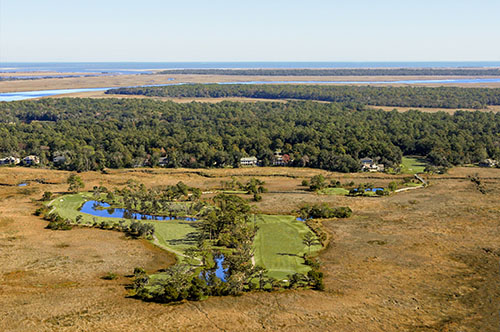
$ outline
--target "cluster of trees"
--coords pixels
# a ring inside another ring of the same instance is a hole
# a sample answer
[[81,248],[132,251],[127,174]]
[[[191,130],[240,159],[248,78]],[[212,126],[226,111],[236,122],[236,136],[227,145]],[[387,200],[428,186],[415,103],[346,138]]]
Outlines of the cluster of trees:
[[420,87],[404,86],[400,87],[384,86],[351,86],[277,84],[190,84],[188,85],[177,85],[158,87],[122,88],[109,90],[105,93],[112,94],[139,95],[169,97],[193,97],[214,98],[237,97],[268,99],[292,99],[352,103],[367,105],[410,107],[431,107],[452,109],[467,108],[479,109],[491,105],[500,105],[500,88],[470,88],[448,87]]
[[250,222],[250,207],[246,201],[242,198],[234,195],[219,194],[214,197],[212,206],[208,207],[204,212],[203,218],[200,222],[200,237],[205,240],[209,240],[218,246],[222,246],[230,248],[236,248],[240,246],[251,246],[254,237],[257,231],[256,226]]
[[[213,204],[206,213],[198,228],[196,239],[196,245],[186,251],[186,260],[152,276],[147,275],[141,268],[134,271],[135,279],[133,287],[135,296],[143,300],[161,302],[171,302],[185,300],[198,300],[211,296],[238,295],[255,289],[270,291],[285,287],[289,288],[308,287],[319,290],[324,290],[323,275],[319,270],[319,262],[308,255],[304,255],[305,263],[313,269],[306,274],[297,273],[289,276],[289,281],[285,283],[267,275],[267,270],[260,266],[254,266],[252,262],[253,251],[252,245],[257,229],[250,219],[250,207],[244,199],[233,195],[218,194],[213,200]],[[303,241],[309,248],[319,242],[313,233],[305,234]],[[223,279],[217,276],[215,270],[219,259],[223,259],[224,275]]]
[[[194,265],[184,264],[178,264],[170,268],[153,278],[142,273],[137,276],[134,286],[136,296],[142,299],[163,302],[178,301],[184,299],[198,300],[207,296],[237,295],[256,288],[255,278],[260,279],[259,284],[262,289],[267,282],[276,282],[267,278],[265,268],[252,265],[252,243],[257,230],[256,226],[250,222],[249,213],[250,207],[246,201],[238,196],[219,194],[213,199],[213,204],[205,214],[199,225],[197,235],[197,245],[185,254],[198,264]],[[225,276],[223,281],[216,276],[214,269],[215,259],[224,257]],[[226,248],[223,254],[220,252],[221,248]],[[215,245],[217,249],[213,249]]]
[[[152,239],[155,231],[154,225],[133,220],[129,223],[126,222],[126,220],[120,220],[118,223],[105,221],[98,222],[96,217],[93,222],[88,226],[105,230],[113,230],[123,232],[130,236],[134,238],[139,238]],[[80,214],[76,219],[76,225],[82,225],[82,217]]]
[[253,195],[253,201],[262,201],[262,195],[260,194],[267,192],[267,188],[264,188],[265,182],[259,179],[255,178],[251,178],[244,184],[239,181],[233,176],[230,181],[221,181],[221,185],[222,189],[237,190],[246,191],[247,194]]
[[393,188],[388,190],[387,190],[383,188],[375,188],[374,184],[368,183],[361,183],[359,184],[355,187],[350,189],[349,192],[349,196],[371,196],[373,192],[373,190],[375,190],[375,194],[379,196],[384,196],[389,195],[390,191],[396,190],[395,189],[394,185],[398,186],[397,185],[397,184],[391,182],[390,186]]
[[78,192],[79,190],[84,188],[84,183],[80,176],[79,176],[75,174],[71,174],[67,179],[68,189],[69,192]]
[[310,180],[304,180],[302,181],[302,185],[308,187],[310,191],[315,191],[320,190],[326,188],[341,188],[342,186],[341,182],[337,180],[330,180],[330,183],[328,183],[323,175],[319,174],[319,175],[312,176]]
[[53,230],[69,230],[73,228],[73,226],[84,226],[97,228],[107,230],[113,230],[123,232],[132,237],[137,238],[141,238],[152,239],[155,229],[154,225],[133,220],[129,223],[124,220],[120,220],[118,223],[105,221],[98,221],[97,218],[93,218],[93,223],[84,223],[82,215],[78,215],[75,220],[62,218],[58,213],[54,212],[51,213],[49,208],[46,205],[37,209],[34,214],[43,218],[49,222],[46,228]]
[[93,194],[96,199],[103,199],[112,206],[117,206],[122,207],[132,212],[154,215],[168,215],[171,217],[176,217],[181,214],[190,215],[194,215],[198,213],[203,209],[204,205],[199,199],[202,193],[200,189],[188,186],[181,181],[174,185],[157,186],[152,188],[147,189],[144,184],[129,180],[124,188],[117,188],[111,191],[104,187],[94,187]]
[[320,204],[315,204],[311,205],[307,204],[301,207],[298,212],[300,217],[305,220],[312,218],[349,218],[352,214],[352,210],[348,207],[339,207],[333,208],[329,207],[325,202]]
[[[438,167],[477,162],[486,158],[500,159],[500,114],[482,112],[428,113],[413,111],[401,113],[368,109],[360,105],[318,103],[309,101],[241,103],[230,102],[181,104],[147,99],[78,99],[68,98],[0,103],[0,156],[35,154],[40,157],[40,166],[51,165],[60,169],[78,171],[99,170],[107,167],[111,168],[132,167],[146,160],[153,166],[160,156],[166,158],[167,167],[239,167],[240,157],[255,156],[265,165],[271,165],[277,148],[291,157],[290,166],[304,166],[344,172],[358,171],[360,167],[359,158],[370,157],[389,167],[400,165],[402,154],[427,156]],[[50,161],[57,155],[65,155],[65,161],[55,165]]]
[[49,221],[48,225],[46,227],[47,229],[56,230],[68,230],[72,229],[72,222],[71,220],[62,218],[58,213],[49,213],[49,210],[46,208],[40,208],[35,211],[35,215],[40,216],[42,216],[45,220]]
[[336,69],[187,69],[167,70],[160,72],[160,74],[173,75],[179,74],[194,75],[236,75],[241,76],[245,75],[264,76],[500,76],[500,69],[496,68],[364,68],[340,68]]

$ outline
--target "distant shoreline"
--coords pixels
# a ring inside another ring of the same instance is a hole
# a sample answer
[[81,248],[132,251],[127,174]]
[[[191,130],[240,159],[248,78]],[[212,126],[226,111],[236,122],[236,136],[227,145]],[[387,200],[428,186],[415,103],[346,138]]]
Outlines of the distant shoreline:
[[151,73],[158,71],[176,69],[357,69],[383,69],[410,68],[414,69],[423,68],[457,69],[500,68],[500,61],[465,61],[459,62],[447,61],[413,62],[383,62],[366,62],[4,62],[0,63],[0,73],[23,72],[31,71],[32,72],[56,72],[60,73],[75,72],[82,72],[126,74]]

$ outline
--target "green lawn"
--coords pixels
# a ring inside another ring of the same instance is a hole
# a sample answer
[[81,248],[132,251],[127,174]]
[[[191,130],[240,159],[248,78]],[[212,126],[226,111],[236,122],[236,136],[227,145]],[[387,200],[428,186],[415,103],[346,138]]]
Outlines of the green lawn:
[[221,193],[228,194],[248,194],[248,191],[242,190],[224,190],[222,191],[221,192]]
[[187,249],[194,246],[196,243],[194,237],[196,230],[196,222],[177,220],[172,220],[168,221],[142,221],[155,225],[155,234],[161,244],[174,250],[174,251],[183,253]]
[[318,191],[319,194],[336,195],[345,195],[349,194],[349,190],[342,188],[325,188]]
[[[257,215],[255,221],[259,229],[254,241],[255,263],[268,269],[270,276],[281,279],[286,279],[287,275],[298,272],[305,273],[311,268],[303,264],[302,255],[309,251],[302,241],[303,235],[311,231],[303,222],[297,221],[295,216]],[[180,220],[173,220],[169,221],[140,221],[153,224],[155,228],[155,235],[160,244],[171,250],[182,259],[182,253],[195,244],[194,236],[197,222],[192,222]],[[95,221],[99,222],[104,221],[117,223],[124,218],[97,217],[77,211],[85,201],[93,199],[91,193],[81,193],[72,195],[67,195],[54,199],[48,206],[64,218],[74,220],[78,215],[82,216],[82,223],[91,224]],[[315,252],[320,249],[321,245],[313,245],[311,249],[311,253]]]
[[[297,221],[295,217],[291,216],[265,215],[259,215],[257,218],[258,232],[254,241],[255,254],[254,255],[256,265],[264,266],[269,272],[270,276],[280,279],[286,279],[287,274],[292,274],[296,272],[307,273],[310,268],[303,264],[302,254],[308,252],[308,248],[302,242],[303,235],[311,231],[303,222]],[[315,245],[310,248],[312,253],[320,249],[321,245]]]
[[67,195],[59,197],[55,199],[49,203],[49,208],[55,208],[55,212],[57,212],[62,218],[68,219],[75,220],[78,215],[82,215],[82,223],[89,224],[93,222],[93,218],[95,218],[99,221],[112,221],[116,219],[116,221],[121,220],[116,218],[108,218],[95,217],[87,214],[81,213],[78,210],[85,201],[93,199],[91,193],[78,193],[80,194]]
[[402,173],[411,174],[420,173],[424,172],[425,168],[428,164],[424,158],[420,157],[404,157],[402,158],[401,171]]
[[[155,234],[161,244],[171,249],[176,253],[181,252],[193,245],[190,236],[195,231],[195,227],[196,222],[192,222],[180,220],[160,221],[148,221],[142,220],[141,222],[149,223],[155,225]],[[111,223],[117,223],[121,220],[126,220],[126,222],[131,222],[131,219],[116,218],[94,216],[89,214],[79,212],[78,209],[82,206],[85,201],[93,199],[91,193],[81,193],[72,195],[66,195],[53,200],[49,207],[55,208],[58,214],[65,219],[75,220],[78,215],[82,215],[81,224],[91,224],[95,221],[99,223],[103,221]]]

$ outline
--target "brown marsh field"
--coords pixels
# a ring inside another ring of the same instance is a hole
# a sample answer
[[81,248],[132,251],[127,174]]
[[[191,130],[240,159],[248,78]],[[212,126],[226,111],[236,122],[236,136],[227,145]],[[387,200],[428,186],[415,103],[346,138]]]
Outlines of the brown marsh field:
[[[110,187],[121,186],[130,178],[150,186],[180,182],[209,191],[234,176],[241,180],[253,175],[265,181],[269,190],[255,208],[266,213],[288,213],[305,202],[325,202],[333,206],[348,205],[355,211],[350,219],[323,220],[323,228],[332,236],[329,245],[320,255],[326,286],[325,292],[296,290],[273,293],[252,292],[239,297],[214,297],[202,302],[189,302],[172,305],[148,303],[126,297],[125,285],[132,281],[127,277],[138,265],[152,272],[174,263],[173,256],[143,241],[126,239],[121,233],[92,229],[75,229],[68,231],[45,230],[46,222],[32,215],[44,191],[65,192],[68,172],[29,168],[0,168],[0,331],[10,332],[63,331],[294,331],[437,331],[488,332],[499,331],[500,289],[499,261],[500,255],[500,169],[454,168],[444,175],[429,176],[429,187],[378,198],[319,195],[304,190],[300,181],[319,173],[342,182],[369,182],[382,186],[400,176],[377,174],[343,174],[302,168],[251,168],[222,170],[152,169],[132,169],[110,170],[108,174],[94,172],[80,173],[88,189],[100,184]],[[477,173],[488,192],[482,194],[466,176]],[[100,278],[108,272],[115,272],[119,277],[108,282]],[[27,187],[17,187],[20,182],[29,182]]]
[[[148,75],[132,74],[130,75],[114,75],[106,76],[51,78],[32,80],[0,81],[0,93],[7,92],[33,91],[38,90],[88,88],[107,87],[122,87],[140,85],[162,84],[171,83],[207,83],[230,82],[261,81],[271,82],[277,81],[379,81],[415,80],[450,79],[465,79],[492,78],[487,76],[483,77],[475,76],[385,76],[242,76],[220,75],[172,75],[154,74]],[[475,87],[500,87],[500,83],[491,82],[478,84],[468,83],[446,84],[446,86]],[[442,83],[422,83],[420,84],[412,84],[412,86],[442,86]],[[390,84],[384,83],[384,86],[390,85],[401,86],[405,84]],[[68,75],[72,74],[77,75],[80,73],[64,73]],[[9,75],[19,75],[16,73],[9,73]]]

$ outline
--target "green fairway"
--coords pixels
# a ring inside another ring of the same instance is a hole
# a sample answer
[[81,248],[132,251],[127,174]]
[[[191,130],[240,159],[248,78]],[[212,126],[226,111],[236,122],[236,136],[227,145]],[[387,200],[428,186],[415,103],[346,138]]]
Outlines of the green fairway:
[[428,164],[424,158],[418,157],[404,157],[402,158],[401,171],[402,173],[411,174],[420,173],[424,172],[425,168]]
[[[258,215],[257,222],[259,229],[254,241],[255,255],[255,263],[268,269],[270,276],[280,279],[286,279],[287,275],[298,272],[305,273],[311,268],[303,264],[302,254],[309,252],[307,246],[303,244],[302,239],[305,233],[312,231],[302,222],[298,221],[292,216],[266,215]],[[311,247],[311,253],[320,249],[321,245],[315,245]]]
[[[255,222],[259,228],[254,241],[255,256],[254,254],[255,264],[267,268],[270,276],[281,279],[286,279],[287,275],[298,272],[305,273],[311,268],[303,264],[302,254],[310,251],[302,241],[304,234],[311,231],[303,222],[297,221],[294,216],[265,215],[256,215]],[[195,245],[196,227],[198,222],[180,220],[158,221],[140,220],[144,223],[149,223],[155,226],[155,236],[160,244],[173,252],[181,259],[185,250]],[[49,207],[65,219],[75,220],[80,215],[82,224],[91,224],[95,222],[99,223],[103,221],[110,223],[117,223],[121,220],[125,220],[127,224],[132,221],[131,219],[99,217],[77,211],[84,202],[93,199],[91,193],[78,193],[80,194],[66,195],[58,198],[49,203]],[[311,246],[311,253],[315,252],[321,248],[320,244]]]
[[48,204],[49,208],[50,208],[59,214],[62,218],[67,219],[75,220],[78,215],[82,215],[82,224],[91,224],[95,218],[98,222],[103,221],[108,221],[110,222],[116,219],[116,221],[121,220],[116,218],[107,218],[95,217],[87,214],[81,213],[78,210],[85,201],[92,199],[92,195],[89,193],[78,193],[80,194],[67,195],[57,198],[52,201]]
[[178,220],[171,220],[169,221],[140,221],[149,223],[155,225],[155,234],[161,244],[173,250],[177,254],[178,252],[183,253],[187,249],[196,245],[196,241],[194,237],[196,236],[196,229],[195,227],[197,222]]
[[345,195],[349,194],[349,190],[342,188],[325,188],[318,191],[319,194],[336,195]]
[[[195,222],[180,220],[156,221],[140,220],[144,223],[149,223],[155,226],[155,235],[161,245],[169,248],[177,255],[193,245],[192,236],[195,231]],[[95,216],[77,211],[87,200],[93,200],[92,193],[80,193],[72,195],[66,195],[58,198],[49,203],[49,208],[53,208],[62,218],[67,219],[75,220],[78,215],[82,216],[81,223],[90,225],[95,222],[99,223],[103,221],[110,223],[117,223],[123,219],[127,224],[133,220],[131,219],[104,217]]]

